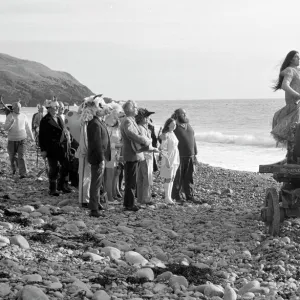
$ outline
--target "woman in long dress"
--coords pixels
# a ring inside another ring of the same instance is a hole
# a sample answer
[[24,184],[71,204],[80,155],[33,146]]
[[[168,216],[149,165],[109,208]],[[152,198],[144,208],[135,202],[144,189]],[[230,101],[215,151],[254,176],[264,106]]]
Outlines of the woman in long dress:
[[160,146],[162,157],[160,175],[164,180],[165,200],[166,204],[175,204],[171,197],[172,188],[175,176],[180,163],[180,160],[178,146],[178,140],[174,133],[176,126],[176,122],[173,118],[169,118],[165,123],[164,127],[162,130],[162,134],[160,137],[162,141]]
[[274,91],[281,89],[285,91],[285,99],[286,105],[278,111],[275,114],[273,118],[272,130],[271,133],[278,144],[286,145],[293,140],[292,125],[300,121],[300,80],[299,57],[299,53],[293,50],[288,53],[286,57],[281,66],[279,76],[277,81],[274,87],[273,86]]

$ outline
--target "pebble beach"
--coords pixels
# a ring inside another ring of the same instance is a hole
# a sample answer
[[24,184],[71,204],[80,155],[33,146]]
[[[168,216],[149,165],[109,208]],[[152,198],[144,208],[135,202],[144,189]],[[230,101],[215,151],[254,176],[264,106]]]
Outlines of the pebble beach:
[[16,299],[20,300],[49,299],[135,300],[150,299],[160,300],[177,299],[194,300],[201,299],[224,300],[247,299],[300,299],[300,250],[299,241],[300,219],[284,220],[278,237],[268,236],[264,223],[260,219],[260,210],[263,205],[267,187],[280,187],[270,175],[222,169],[199,163],[194,178],[196,199],[206,202],[202,204],[187,203],[183,205],[166,206],[163,200],[163,188],[159,174],[155,174],[153,191],[158,195],[153,199],[154,205],[148,206],[135,213],[124,211],[121,202],[110,203],[100,218],[89,217],[89,211],[80,207],[78,203],[78,191],[52,198],[48,194],[48,184],[46,174],[36,175],[44,168],[42,159],[37,160],[35,146],[29,145],[27,160],[31,178],[20,179],[12,174],[6,158],[6,139],[3,131],[0,141],[0,300]]

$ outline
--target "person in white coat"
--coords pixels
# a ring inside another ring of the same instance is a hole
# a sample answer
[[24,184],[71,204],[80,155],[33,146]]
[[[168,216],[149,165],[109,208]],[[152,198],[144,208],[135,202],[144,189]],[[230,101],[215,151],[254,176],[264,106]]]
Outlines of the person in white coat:
[[160,148],[162,155],[161,167],[160,171],[160,175],[164,180],[165,202],[168,204],[175,204],[171,197],[172,188],[175,176],[180,163],[180,159],[178,147],[178,140],[174,133],[176,126],[176,121],[172,118],[166,119],[166,121],[162,130],[162,134],[160,135],[161,143]]

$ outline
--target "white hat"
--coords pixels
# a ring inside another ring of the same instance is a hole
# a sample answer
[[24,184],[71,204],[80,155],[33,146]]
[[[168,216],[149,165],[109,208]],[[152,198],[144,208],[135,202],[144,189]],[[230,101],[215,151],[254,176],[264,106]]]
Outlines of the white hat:
[[98,94],[100,95],[92,95],[88,97],[84,98],[84,103],[86,104],[95,105],[97,107],[107,108],[111,108],[111,106],[105,102],[103,98],[102,99],[102,94]]

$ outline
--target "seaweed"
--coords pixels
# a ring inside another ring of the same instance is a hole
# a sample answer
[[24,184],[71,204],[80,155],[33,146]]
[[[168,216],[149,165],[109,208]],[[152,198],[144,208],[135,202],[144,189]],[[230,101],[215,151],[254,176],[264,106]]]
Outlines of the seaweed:
[[8,273],[4,272],[0,272],[0,278],[10,278],[10,275]]
[[44,244],[49,242],[51,238],[51,234],[49,233],[47,233],[43,232],[45,233],[40,233],[34,234],[29,237],[32,241],[36,241],[40,242]]
[[19,216],[23,213],[21,212],[13,210],[5,209],[4,210],[4,215],[6,216],[10,216],[8,217],[13,216]]
[[177,264],[168,264],[167,263],[166,268],[159,268],[157,267],[153,268],[153,271],[156,278],[156,276],[168,271],[172,272],[174,275],[183,276],[187,279],[190,284],[199,285],[204,284],[208,281],[213,282],[216,284],[220,284],[225,280],[215,274],[214,273],[212,269],[208,268],[199,268],[195,266],[188,266]]
[[55,224],[51,223],[47,223],[41,226],[41,228],[45,231],[54,231],[52,232],[56,231],[56,230],[58,226]]
[[24,227],[27,227],[32,225],[32,221],[26,218],[18,216],[10,218],[9,217],[9,221],[15,223],[19,224]]

